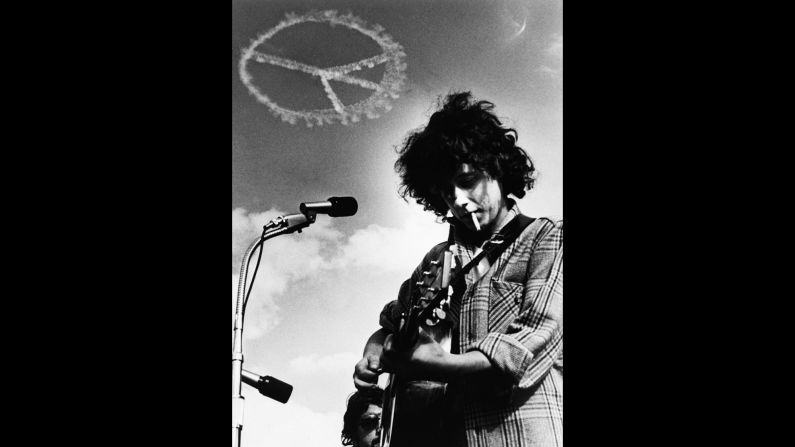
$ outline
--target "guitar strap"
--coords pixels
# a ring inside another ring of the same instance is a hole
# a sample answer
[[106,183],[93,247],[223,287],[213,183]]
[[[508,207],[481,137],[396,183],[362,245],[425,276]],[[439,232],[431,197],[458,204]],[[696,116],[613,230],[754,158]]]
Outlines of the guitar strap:
[[[482,251],[460,270],[451,275],[449,283],[453,288],[452,304],[451,308],[453,316],[452,321],[454,330],[458,327],[457,304],[463,294],[466,274],[485,257],[493,264],[501,254],[521,233],[534,219],[520,214],[516,216],[497,233],[490,238],[483,246]],[[447,295],[446,288],[438,291],[425,305],[423,309],[415,319],[417,321],[425,321]],[[412,330],[407,329],[407,339],[402,343],[406,346],[412,346],[416,340]],[[448,249],[454,238],[454,227],[452,224],[448,242]],[[457,348],[456,337],[453,337],[453,346]]]
[[489,264],[493,264],[502,253],[535,219],[521,214],[518,214],[496,234],[485,243],[481,252],[476,256],[465,266],[461,270],[456,276],[456,278],[462,278],[475,266],[479,263],[484,256],[488,256]]

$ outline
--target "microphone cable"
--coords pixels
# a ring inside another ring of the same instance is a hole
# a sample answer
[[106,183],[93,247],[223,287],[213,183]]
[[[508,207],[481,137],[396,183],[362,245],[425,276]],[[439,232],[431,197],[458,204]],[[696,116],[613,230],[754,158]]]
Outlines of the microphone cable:
[[[253,289],[254,282],[257,274],[258,269],[260,265],[263,251],[264,245],[265,236],[267,231],[267,227],[264,227],[258,245],[258,256],[248,289],[243,302],[242,316],[245,318],[245,313],[249,297]],[[250,256],[247,262],[246,273],[247,277],[251,260]],[[244,282],[245,285],[245,279]]]

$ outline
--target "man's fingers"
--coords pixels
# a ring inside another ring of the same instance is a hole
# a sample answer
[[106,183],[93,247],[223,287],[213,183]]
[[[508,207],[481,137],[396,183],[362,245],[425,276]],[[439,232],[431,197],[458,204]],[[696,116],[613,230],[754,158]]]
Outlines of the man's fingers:
[[388,334],[384,340],[383,345],[383,347],[384,351],[391,352],[393,351],[393,340],[394,338],[392,334]]
[[357,364],[357,368],[355,368],[353,376],[354,384],[357,389],[371,389],[377,387],[377,374],[369,370],[365,367],[361,367]]
[[357,370],[354,375],[354,377],[359,378],[366,381],[373,382],[377,380],[377,373],[374,372],[369,370]]
[[360,390],[373,389],[378,388],[378,377],[384,370],[383,366],[384,366],[377,355],[369,355],[358,362],[354,370],[353,378],[355,387]]
[[381,367],[380,360],[378,356],[371,356],[368,360],[368,369],[371,371],[378,373],[381,371]]
[[357,389],[362,390],[377,389],[378,387],[377,383],[373,383],[371,382],[361,380],[355,376],[354,377],[354,384]]

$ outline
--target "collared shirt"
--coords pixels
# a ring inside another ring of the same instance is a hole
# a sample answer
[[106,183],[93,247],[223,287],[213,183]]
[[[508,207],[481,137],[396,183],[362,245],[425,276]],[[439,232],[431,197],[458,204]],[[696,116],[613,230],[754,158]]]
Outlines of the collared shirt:
[[[488,374],[470,378],[452,388],[461,397],[467,445],[481,447],[562,446],[563,294],[563,222],[540,217],[529,225],[494,262],[475,275],[466,275],[466,288],[452,312],[458,323],[458,352],[481,351],[490,361],[494,369]],[[431,261],[439,258],[448,243],[441,243],[431,249],[410,279],[403,284],[398,299],[386,305],[380,317],[381,325],[392,332],[397,327],[400,313],[407,309],[418,292],[413,285]],[[455,252],[463,266],[475,257],[480,247],[464,236],[456,238]],[[514,203],[510,211],[518,215],[519,209]]]
[[[470,283],[476,282],[480,278],[488,271],[491,265],[488,258],[484,256],[480,261],[467,275],[469,276],[468,281]],[[510,221],[519,214],[518,206],[514,205],[509,210],[504,218],[492,231],[492,237],[496,234]],[[473,255],[475,257],[482,252],[484,247],[488,241],[488,239],[475,248]],[[459,239],[454,249],[459,259],[462,259],[462,254],[458,246],[461,240]]]

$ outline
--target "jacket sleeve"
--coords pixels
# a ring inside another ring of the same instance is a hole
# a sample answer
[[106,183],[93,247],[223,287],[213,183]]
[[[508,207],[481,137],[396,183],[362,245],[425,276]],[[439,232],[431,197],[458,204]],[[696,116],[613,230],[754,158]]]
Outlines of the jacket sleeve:
[[520,309],[517,317],[512,321],[504,332],[491,332],[472,348],[482,352],[488,357],[494,367],[510,377],[515,385],[522,389],[530,388],[539,383],[549,371],[556,359],[562,355],[563,313],[563,226],[561,220],[540,233],[529,256],[528,267]]

